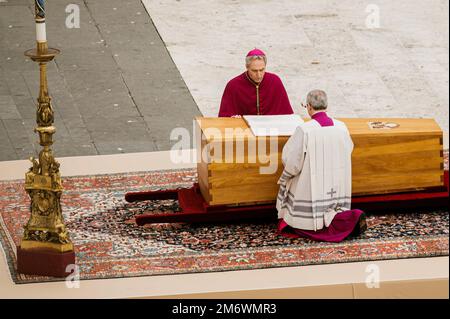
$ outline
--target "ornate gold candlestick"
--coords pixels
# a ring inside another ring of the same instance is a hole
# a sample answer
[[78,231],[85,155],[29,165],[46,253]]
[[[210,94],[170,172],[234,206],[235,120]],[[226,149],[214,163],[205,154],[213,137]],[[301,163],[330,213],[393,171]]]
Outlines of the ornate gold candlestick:
[[[37,126],[35,130],[39,135],[39,144],[44,148],[40,151],[38,159],[31,157],[32,166],[25,176],[25,188],[31,199],[31,216],[28,222],[24,227],[24,235],[18,250],[18,272],[24,273],[57,276],[63,276],[67,274],[65,270],[66,266],[75,263],[73,246],[63,221],[60,200],[63,189],[59,169],[59,164],[55,159],[52,152],[53,136],[56,130],[54,126],[54,113],[48,91],[46,66],[60,51],[46,46],[44,0],[35,0],[36,16],[37,48],[26,51],[25,55],[29,57],[34,61],[39,63],[40,71],[40,89],[36,113],[36,120]],[[36,258],[42,258],[36,267]]]

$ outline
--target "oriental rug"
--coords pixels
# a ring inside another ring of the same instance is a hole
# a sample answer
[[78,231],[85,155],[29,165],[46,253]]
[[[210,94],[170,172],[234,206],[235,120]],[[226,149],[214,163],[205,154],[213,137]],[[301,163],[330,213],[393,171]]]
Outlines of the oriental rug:
[[[393,214],[388,211],[382,214],[368,215],[368,231],[356,238],[348,239],[340,243],[327,243],[315,242],[305,239],[290,239],[277,235],[275,222],[219,224],[156,224],[139,227],[134,222],[134,216],[150,211],[156,213],[179,210],[177,201],[173,200],[133,203],[125,203],[124,194],[129,191],[138,191],[189,187],[197,180],[196,169],[162,171],[70,177],[64,178],[63,185],[62,207],[65,221],[76,250],[76,257],[81,279],[100,279],[186,273],[211,272],[364,261],[441,256],[449,255],[449,210],[420,212],[408,211]],[[29,199],[23,187],[23,180],[0,181],[0,239],[14,283],[28,283],[63,280],[55,278],[22,275],[16,273],[16,248],[23,234],[23,227],[29,219]]]

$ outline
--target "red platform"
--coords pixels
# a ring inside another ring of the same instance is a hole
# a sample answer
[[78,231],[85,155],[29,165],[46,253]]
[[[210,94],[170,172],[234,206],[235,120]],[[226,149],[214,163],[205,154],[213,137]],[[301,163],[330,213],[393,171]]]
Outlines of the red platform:
[[[277,219],[277,211],[274,203],[256,205],[240,206],[211,206],[206,203],[201,194],[198,184],[194,184],[191,188],[184,189],[130,193],[125,194],[125,199],[129,202],[148,200],[177,199],[182,212],[158,214],[145,214],[136,216],[136,222],[139,226],[151,223],[171,223],[184,222],[188,223],[211,222],[222,222],[242,220],[246,220]],[[352,208],[357,208],[367,212],[390,212],[412,208],[416,209],[433,208],[448,208],[449,191],[448,170],[444,174],[445,187],[413,192],[382,195],[352,197]]]
[[75,255],[74,251],[62,253],[49,249],[22,249],[19,245],[17,248],[17,272],[22,274],[58,277],[66,277],[72,273],[66,270],[68,265],[75,265]]

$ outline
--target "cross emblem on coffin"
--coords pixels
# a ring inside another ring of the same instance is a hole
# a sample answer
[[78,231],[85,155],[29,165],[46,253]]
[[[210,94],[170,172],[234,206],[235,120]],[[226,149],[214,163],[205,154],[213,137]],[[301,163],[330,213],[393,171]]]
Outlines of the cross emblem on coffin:
[[330,192],[327,192],[327,195],[328,193],[331,197],[332,199],[333,197],[333,195],[337,193],[334,189],[335,188],[331,188]]

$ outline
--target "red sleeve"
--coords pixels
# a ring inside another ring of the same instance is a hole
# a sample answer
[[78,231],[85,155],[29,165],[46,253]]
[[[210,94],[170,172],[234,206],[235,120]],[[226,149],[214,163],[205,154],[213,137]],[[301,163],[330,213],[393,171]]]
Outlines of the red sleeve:
[[230,83],[228,83],[225,88],[222,98],[219,112],[218,116],[221,117],[230,117],[236,114],[237,114],[235,108],[233,96],[231,87]]
[[276,77],[278,84],[279,95],[278,108],[278,114],[292,114],[294,113],[289,100],[287,93],[283,84],[281,80],[277,75]]

